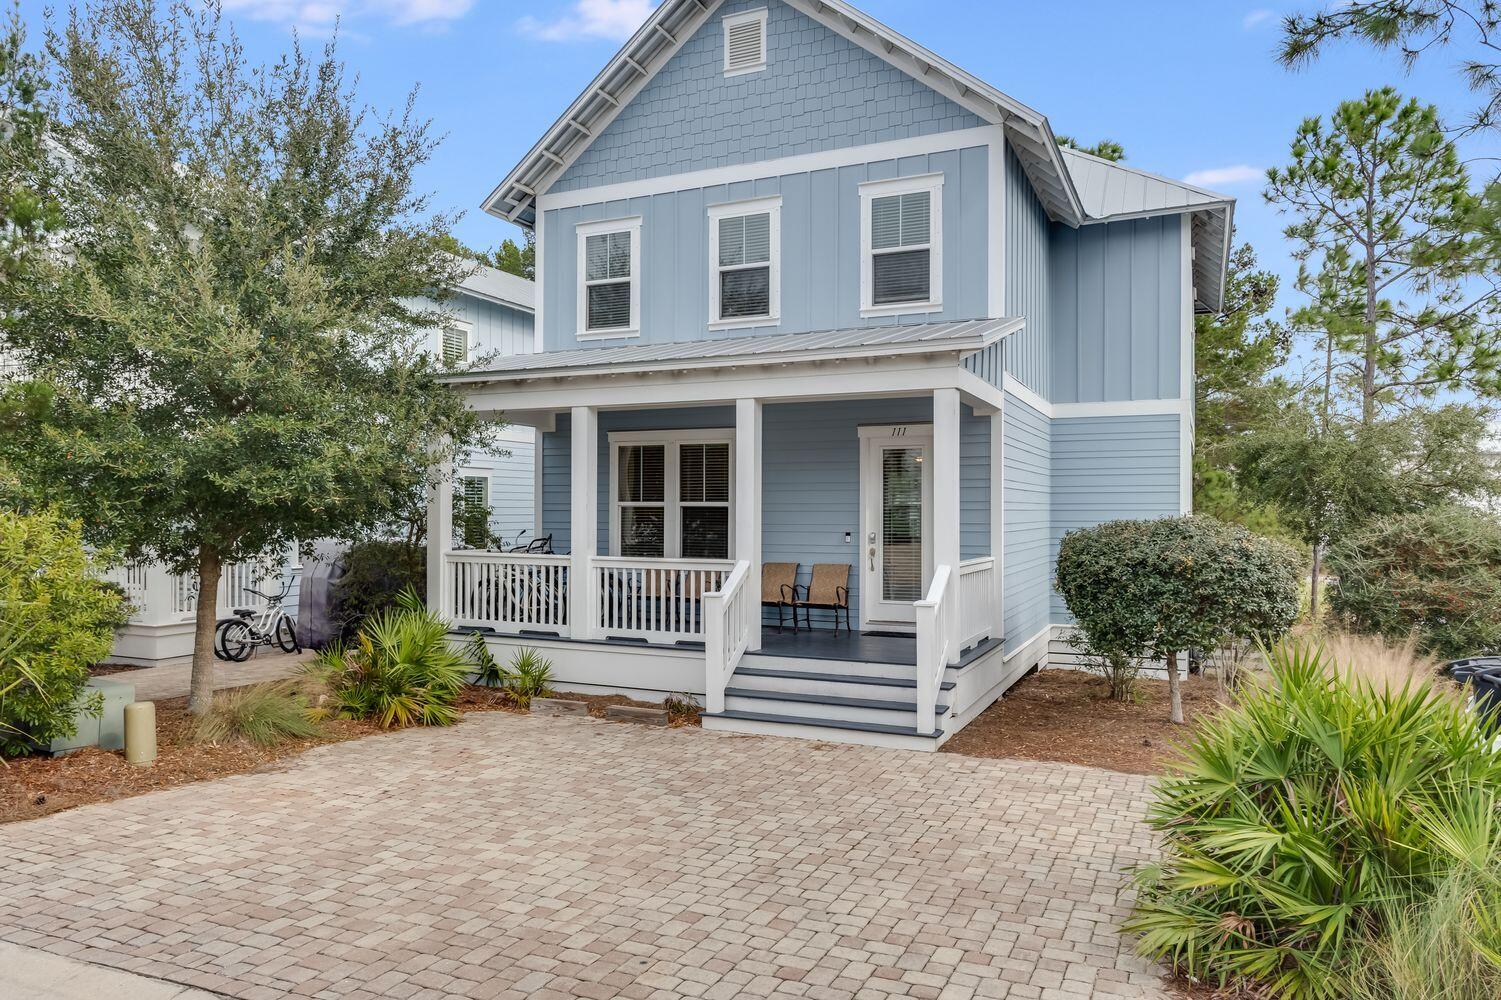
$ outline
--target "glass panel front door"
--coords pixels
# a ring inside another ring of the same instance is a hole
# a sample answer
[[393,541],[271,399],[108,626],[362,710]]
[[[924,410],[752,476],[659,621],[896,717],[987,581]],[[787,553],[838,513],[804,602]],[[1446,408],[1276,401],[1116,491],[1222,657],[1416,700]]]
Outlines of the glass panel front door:
[[878,629],[882,624],[907,626],[915,621],[914,603],[923,599],[931,574],[931,425],[912,425],[862,429],[861,488],[860,604],[862,621]]
[[923,498],[922,481],[924,449],[920,447],[888,447],[882,449],[881,476],[882,503],[881,514],[881,579],[882,597],[884,601],[914,602],[921,599],[923,579]]

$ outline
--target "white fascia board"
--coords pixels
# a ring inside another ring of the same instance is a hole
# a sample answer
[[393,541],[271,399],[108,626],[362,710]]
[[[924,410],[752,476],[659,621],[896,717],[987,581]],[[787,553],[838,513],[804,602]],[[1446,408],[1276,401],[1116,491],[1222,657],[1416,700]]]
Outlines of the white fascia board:
[[1121,400],[1075,403],[1054,403],[1047,400],[1008,373],[1004,377],[1004,391],[1050,420],[1109,417],[1155,416],[1187,416],[1192,401],[1184,399],[1159,399]]
[[1227,210],[1233,208],[1234,200],[1219,202],[1172,206],[1100,217],[1088,217],[1080,224],[1080,228],[1093,225],[1149,218],[1194,214],[1200,212]]
[[1004,143],[1004,129],[988,125],[974,128],[746,163],[543,195],[537,199],[538,212],[543,212],[732,184],[791,174],[796,174],[983,146],[999,147]]

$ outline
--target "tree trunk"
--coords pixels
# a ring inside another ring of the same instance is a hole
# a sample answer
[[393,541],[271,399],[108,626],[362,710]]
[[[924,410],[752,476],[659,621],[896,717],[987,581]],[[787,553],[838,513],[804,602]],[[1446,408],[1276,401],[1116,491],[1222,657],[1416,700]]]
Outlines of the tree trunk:
[[217,625],[217,590],[221,580],[222,564],[219,551],[211,545],[202,545],[199,550],[198,569],[198,596],[196,604],[195,635],[188,709],[191,714],[201,715],[209,709],[212,701],[215,658],[213,649],[214,637]]
[[1175,724],[1184,724],[1184,716],[1182,704],[1181,683],[1176,652],[1170,652],[1166,659],[1170,699],[1170,720]]
[[1309,618],[1316,626],[1319,622],[1320,610],[1319,606],[1320,590],[1320,581],[1322,562],[1322,545],[1316,542],[1313,546],[1312,559],[1310,605]]

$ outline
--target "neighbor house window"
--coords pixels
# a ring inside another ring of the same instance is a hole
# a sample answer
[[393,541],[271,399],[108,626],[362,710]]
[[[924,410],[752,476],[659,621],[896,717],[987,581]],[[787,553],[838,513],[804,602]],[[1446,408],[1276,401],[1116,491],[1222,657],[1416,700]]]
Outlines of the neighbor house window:
[[611,554],[624,557],[651,558],[730,559],[733,518],[733,431],[723,430],[687,430],[666,432],[633,432],[612,434],[611,495],[614,499],[611,526]]
[[580,276],[578,301],[579,337],[633,336],[639,332],[640,295],[640,218],[587,224],[578,227],[578,266]]
[[861,186],[862,236],[862,313],[866,315],[887,315],[911,312],[934,312],[942,309],[942,179],[941,174],[869,183]]
[[780,197],[713,207],[709,211],[710,255],[710,327],[718,329],[775,324],[778,320],[780,304]]
[[458,484],[459,516],[455,521],[464,545],[476,548],[484,548],[489,544],[490,495],[490,482],[486,476],[460,476]]
[[466,364],[470,358],[470,330],[466,323],[456,322],[442,330],[441,344],[443,361],[449,367]]
[[764,70],[768,64],[767,43],[767,29],[768,11],[765,7],[723,17],[724,37],[724,76],[735,76]]

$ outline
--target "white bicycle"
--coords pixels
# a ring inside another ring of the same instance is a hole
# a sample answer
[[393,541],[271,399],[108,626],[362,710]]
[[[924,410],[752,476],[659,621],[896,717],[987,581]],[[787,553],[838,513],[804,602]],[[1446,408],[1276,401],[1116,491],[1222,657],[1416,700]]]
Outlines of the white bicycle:
[[215,653],[218,658],[234,662],[243,662],[260,646],[274,646],[287,653],[301,652],[295,629],[295,619],[284,611],[283,603],[290,589],[290,582],[284,582],[281,592],[276,595],[268,595],[252,588],[244,588],[248,592],[266,601],[264,609],[258,612],[253,609],[235,609],[234,617],[223,620],[216,631]]

